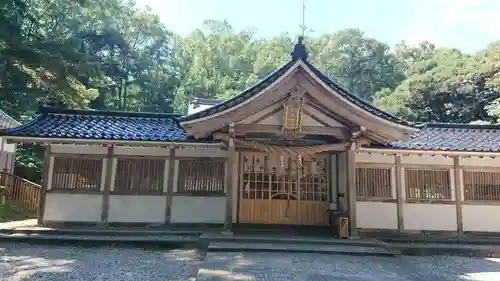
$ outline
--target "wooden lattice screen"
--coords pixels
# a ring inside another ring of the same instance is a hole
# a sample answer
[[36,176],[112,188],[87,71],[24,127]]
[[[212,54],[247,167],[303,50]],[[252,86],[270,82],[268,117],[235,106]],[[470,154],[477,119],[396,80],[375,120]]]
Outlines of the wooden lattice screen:
[[405,168],[405,174],[406,196],[407,199],[414,199],[416,200],[421,199],[425,200],[434,199],[444,200],[451,199],[450,177],[449,170],[429,170],[409,168]]
[[464,179],[464,200],[473,201],[479,201],[483,200],[488,201],[500,201],[500,172],[469,171],[464,171],[463,175]]
[[163,191],[163,186],[165,170],[165,160],[161,159],[118,159],[116,173],[114,188],[114,193],[143,193],[147,194],[152,193],[159,193]]
[[189,159],[179,160],[178,192],[195,194],[202,193],[224,193],[225,163],[224,159],[197,158],[195,159]]
[[356,170],[356,192],[357,196],[362,197],[387,198],[392,198],[391,191],[391,168],[379,168],[357,167]]
[[78,158],[73,158],[55,157],[54,160],[52,183],[51,190],[58,190],[100,190],[100,186],[102,174],[102,159],[96,158],[92,159]]

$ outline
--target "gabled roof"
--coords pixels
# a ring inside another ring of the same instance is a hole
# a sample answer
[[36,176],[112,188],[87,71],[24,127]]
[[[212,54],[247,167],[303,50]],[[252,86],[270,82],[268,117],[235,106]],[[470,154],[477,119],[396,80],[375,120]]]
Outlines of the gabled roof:
[[74,110],[47,108],[42,108],[39,112],[40,115],[31,121],[21,126],[0,131],[0,135],[16,137],[49,138],[94,140],[147,141],[162,141],[169,142],[188,141],[187,137],[177,120],[178,115],[149,113],[114,112],[108,111]]
[[334,78],[332,78],[312,65],[309,61],[304,61],[304,62],[314,74],[318,77],[327,85],[332,89],[338,93],[344,98],[361,108],[383,119],[396,123],[403,125],[412,127],[414,124],[390,114],[387,112],[376,107],[353,93],[348,90],[339,82]]
[[293,67],[295,67],[297,62],[300,61],[309,69],[325,84],[345,99],[362,109],[382,119],[405,126],[413,127],[413,124],[390,114],[374,106],[348,90],[337,81],[321,71],[313,65],[307,59],[308,55],[305,47],[302,43],[302,38],[299,38],[299,43],[295,45],[291,60],[273,72],[256,84],[231,99],[221,102],[212,107],[184,117],[180,119],[181,123],[187,122],[216,114],[240,104],[248,100],[261,92],[265,88],[278,80]]

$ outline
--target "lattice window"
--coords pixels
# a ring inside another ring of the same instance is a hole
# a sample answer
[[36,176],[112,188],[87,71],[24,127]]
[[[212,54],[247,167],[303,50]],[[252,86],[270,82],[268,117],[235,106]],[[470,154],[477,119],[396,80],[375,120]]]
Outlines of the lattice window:
[[95,158],[93,159],[60,157],[55,157],[54,160],[53,172],[51,190],[71,190],[92,191],[96,191],[100,190],[100,186],[102,174],[102,159]]
[[464,171],[463,175],[464,177],[464,200],[477,201],[481,200],[490,201],[500,201],[500,172],[493,172],[471,171]]
[[406,195],[407,199],[424,199],[422,200],[435,199],[446,200],[451,198],[450,177],[449,170],[428,170],[405,168],[405,175]]
[[264,199],[287,200],[324,201],[328,201],[328,181],[326,167],[326,160],[322,158],[301,159],[300,163],[296,157],[270,157],[267,155],[258,154],[252,155],[244,156],[243,163],[243,187],[241,191],[241,198],[246,199]]
[[225,159],[197,158],[194,159],[190,159],[180,160],[179,163],[178,192],[194,194],[194,195],[207,193],[212,194],[220,194],[224,193],[225,167]]
[[357,196],[362,197],[387,198],[392,198],[391,191],[391,168],[379,168],[357,167],[356,170],[356,192]]
[[135,193],[139,194],[158,193],[162,192],[164,179],[165,167],[165,160],[161,159],[118,159],[117,164],[114,188],[113,193]]

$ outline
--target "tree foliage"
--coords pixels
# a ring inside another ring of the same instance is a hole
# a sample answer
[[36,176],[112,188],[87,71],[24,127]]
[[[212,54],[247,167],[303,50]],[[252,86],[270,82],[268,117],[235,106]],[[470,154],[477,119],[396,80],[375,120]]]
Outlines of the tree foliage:
[[[69,108],[84,108],[160,112],[184,112],[191,98],[228,98],[252,85],[288,60],[296,36],[282,34],[269,38],[258,38],[254,29],[235,30],[228,21],[206,20],[201,27],[184,36],[177,35],[170,31],[150,9],[139,8],[133,0],[5,0],[0,3],[0,107],[16,119],[32,117],[41,104]],[[345,29],[318,36],[307,36],[306,41],[312,62],[357,95],[398,116],[416,122],[497,122],[500,118],[500,41],[492,43],[476,54],[466,54],[457,49],[439,48],[426,40],[415,47],[402,43],[393,47],[368,36],[358,29]],[[40,167],[40,152],[31,147],[23,147],[18,158],[24,167]]]

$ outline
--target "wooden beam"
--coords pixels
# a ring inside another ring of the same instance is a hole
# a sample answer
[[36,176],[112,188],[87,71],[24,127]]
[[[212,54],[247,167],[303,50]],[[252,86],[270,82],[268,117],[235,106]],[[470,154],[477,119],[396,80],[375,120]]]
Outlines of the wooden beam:
[[354,141],[350,143],[350,144],[347,150],[347,158],[346,156],[347,161],[346,165],[347,175],[347,187],[346,189],[348,205],[349,229],[349,236],[356,237],[358,234],[357,230],[356,209],[356,173],[355,168],[356,142]]
[[45,147],[44,158],[44,167],[43,178],[42,187],[39,193],[37,209],[37,222],[38,226],[43,224],[43,219],[45,210],[46,200],[46,195],[48,188],[48,184],[50,168],[50,159],[51,147],[48,143]]
[[387,142],[403,139],[405,135],[418,131],[419,129],[393,122],[377,116],[357,106],[334,91],[327,86],[315,76],[309,70],[304,68],[305,71],[299,71],[299,75],[297,75],[299,83],[309,94],[311,98],[316,104],[320,104],[336,114],[341,116],[348,120],[351,123],[367,127],[370,132],[375,132],[379,135],[384,136]]
[[277,114],[282,111],[283,111],[284,105],[283,101],[279,101],[265,108],[261,111],[246,118],[238,122],[240,124],[257,124],[270,117]]
[[463,200],[462,195],[462,191],[464,187],[463,185],[462,176],[460,165],[460,158],[459,156],[455,156],[453,157],[454,169],[454,177],[455,191],[456,209],[457,227],[457,231],[458,235],[462,235],[464,234],[463,223],[463,211],[462,206]]
[[311,94],[307,93],[306,96],[306,102],[304,106],[305,110],[306,110],[312,114],[319,117],[322,116],[325,123],[330,118],[330,126],[335,127],[332,121],[341,125],[345,127],[349,128],[357,124],[354,124],[349,120],[344,117],[339,115],[335,112],[321,104],[318,104],[318,101]]
[[232,225],[233,205],[232,207],[233,199],[233,187],[234,169],[234,165],[237,165],[236,158],[237,155],[235,150],[234,127],[234,123],[229,124],[228,152],[228,155],[225,172],[226,172],[225,180],[226,194],[226,201],[225,216],[224,229],[227,234],[232,234]]
[[171,217],[172,200],[174,183],[175,175],[175,148],[170,148],[168,163],[168,167],[167,180],[166,182],[167,186],[167,198],[165,214],[165,224],[166,224],[170,223]]
[[107,160],[106,164],[105,177],[104,189],[103,196],[102,204],[101,219],[101,223],[107,223],[109,214],[109,200],[112,181],[113,165],[114,146],[109,146],[106,158]]
[[321,124],[322,124],[327,127],[349,127],[344,124],[346,120],[337,120],[327,112],[324,112],[326,111],[320,109],[320,107],[309,102],[307,98],[308,95],[306,95],[305,102],[303,106],[303,112],[314,120]]
[[403,233],[404,229],[404,215],[403,217],[404,208],[403,210],[405,200],[403,180],[403,175],[402,156],[398,154],[398,155],[395,156],[395,171],[396,175],[395,175],[397,205],[397,215],[398,231]]
[[[304,135],[313,135],[332,136],[340,140],[346,140],[349,135],[347,128],[343,127],[327,127],[307,126],[303,126],[301,131],[297,134]],[[245,135],[251,133],[257,133],[276,134],[281,133],[282,125],[273,125],[251,124],[236,124],[235,127],[235,135],[240,136]]]
[[468,157],[476,157],[493,158],[500,157],[500,153],[494,152],[478,152],[456,151],[448,151],[430,150],[394,149],[365,148],[360,148],[358,152],[375,153],[393,155],[399,154],[406,155],[418,155],[441,156],[446,156],[451,157],[455,156]]
[[[242,147],[246,147],[253,150],[257,150],[270,153],[287,153],[293,150],[294,154],[313,154],[324,153],[332,151],[345,151],[346,147],[348,146],[348,142],[342,143],[324,144],[318,145],[302,146],[290,147],[283,145],[274,145],[268,144],[254,140],[247,140],[239,138],[240,139],[233,138],[236,144]],[[229,140],[229,134],[221,132],[218,132],[213,135],[214,139],[222,140],[227,144]]]

